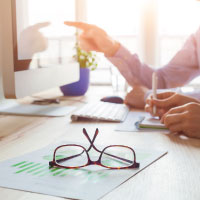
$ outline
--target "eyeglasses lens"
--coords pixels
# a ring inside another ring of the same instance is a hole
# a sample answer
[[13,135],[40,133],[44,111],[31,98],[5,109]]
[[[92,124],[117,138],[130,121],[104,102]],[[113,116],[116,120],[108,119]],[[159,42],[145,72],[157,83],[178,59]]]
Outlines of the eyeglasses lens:
[[106,148],[102,154],[101,160],[101,164],[106,167],[115,168],[120,168],[132,166],[134,162],[134,154],[132,150],[128,148],[124,147],[116,146],[112,146],[114,147],[110,147]]
[[87,154],[83,148],[78,146],[68,145],[69,146],[64,146],[57,149],[55,156],[56,164],[57,164],[64,167],[78,167],[83,166],[87,164],[88,160]]

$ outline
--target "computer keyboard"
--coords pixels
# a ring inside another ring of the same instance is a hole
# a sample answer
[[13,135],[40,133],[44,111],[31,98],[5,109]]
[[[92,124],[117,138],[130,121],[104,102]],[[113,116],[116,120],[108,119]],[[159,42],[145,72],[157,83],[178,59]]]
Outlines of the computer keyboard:
[[72,121],[76,121],[80,119],[87,119],[100,120],[107,121],[120,122],[124,121],[129,111],[129,109],[126,105],[122,104],[118,104],[105,102],[98,102],[94,103],[89,103],[85,105],[80,109],[71,115],[71,117]]

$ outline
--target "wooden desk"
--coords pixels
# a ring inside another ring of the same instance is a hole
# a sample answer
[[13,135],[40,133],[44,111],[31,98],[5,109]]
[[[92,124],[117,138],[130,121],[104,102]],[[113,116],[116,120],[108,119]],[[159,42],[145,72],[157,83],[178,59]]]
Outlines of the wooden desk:
[[[146,147],[156,149],[164,149],[168,150],[168,154],[138,174],[104,197],[103,200],[120,199],[143,199],[158,199],[167,200],[171,199],[180,200],[195,200],[200,199],[200,140],[192,139],[184,139],[180,137],[156,132],[140,133],[142,132],[114,132],[115,123],[88,122],[80,123],[71,123],[69,116],[56,118],[40,117],[5,116],[0,116],[0,159],[1,161],[21,155],[41,148],[56,141],[63,140],[86,142],[86,140],[81,132],[83,127],[87,128],[88,132],[93,134],[96,127],[101,131],[96,141],[97,144],[123,144],[138,147]],[[0,199],[13,200],[22,200],[27,199],[34,200],[55,200],[60,198],[15,190],[0,188]],[[85,101],[97,100],[113,91],[111,88],[92,87],[85,97],[75,98],[76,101],[71,101],[72,99],[62,97],[62,104],[73,104],[80,105]],[[51,97],[50,93],[43,93],[44,97]],[[28,102],[31,98],[26,98],[25,101]],[[54,93],[53,95],[59,95],[61,93]]]

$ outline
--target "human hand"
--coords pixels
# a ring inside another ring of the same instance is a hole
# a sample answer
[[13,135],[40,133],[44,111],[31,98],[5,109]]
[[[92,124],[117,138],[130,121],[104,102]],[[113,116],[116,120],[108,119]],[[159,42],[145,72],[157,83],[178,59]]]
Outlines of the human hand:
[[146,93],[149,90],[146,87],[137,85],[138,86],[134,86],[132,90],[127,94],[125,98],[124,103],[130,106],[135,108],[144,109],[145,104],[145,100],[144,100]]
[[80,48],[86,51],[94,51],[101,52],[105,54],[105,56],[109,57],[114,56],[114,55],[118,50],[120,46],[119,42],[116,41],[112,38],[102,29],[94,25],[89,24],[82,22],[72,22],[66,21],[65,23],[66,25],[75,27],[82,30],[83,31],[79,36]]
[[174,133],[179,132],[177,133],[182,133],[187,136],[190,137],[196,138],[200,138],[200,104],[198,103],[190,103],[170,109],[167,113],[165,113],[161,119],[161,122],[165,124],[165,125],[170,131],[170,132]]
[[156,113],[155,115],[161,117],[170,109],[174,107],[180,106],[185,104],[187,103],[194,102],[198,103],[199,102],[197,99],[187,96],[183,95],[173,92],[165,92],[163,93],[157,94],[157,99],[153,99],[152,95],[151,95],[147,98],[145,107],[145,111],[149,112],[152,115],[154,115],[153,112],[153,107],[155,104],[156,108]]
[[50,23],[49,22],[45,22],[43,23],[39,23],[32,26],[30,26],[21,32],[19,42],[19,49],[18,54],[20,58],[25,60],[28,59],[32,59],[32,57],[34,54],[35,53],[44,51],[47,47],[48,46],[48,42],[47,40],[39,30],[42,28],[44,28],[50,25]]

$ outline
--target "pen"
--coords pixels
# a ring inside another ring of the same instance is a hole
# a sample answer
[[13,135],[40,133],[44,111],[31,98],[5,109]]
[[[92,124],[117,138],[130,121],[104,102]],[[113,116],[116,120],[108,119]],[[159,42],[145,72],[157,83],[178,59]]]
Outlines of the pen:
[[[157,97],[157,91],[156,93],[157,87],[157,76],[155,72],[153,72],[152,77],[152,85],[153,95],[153,99],[156,99]],[[156,107],[157,106],[153,105],[153,115],[156,115]]]

